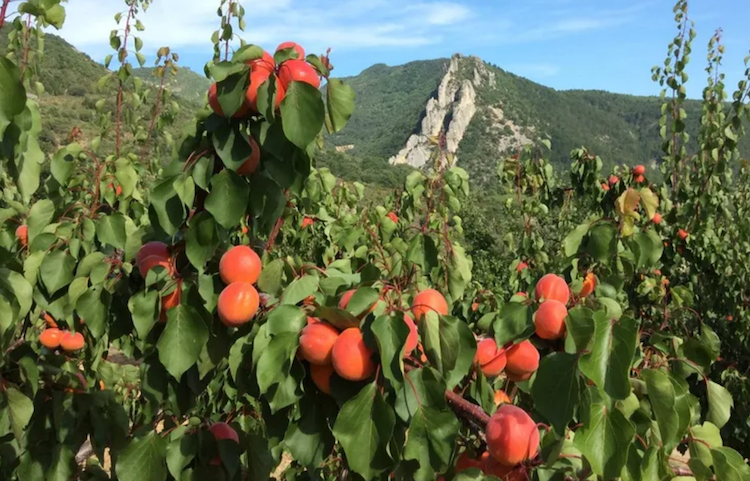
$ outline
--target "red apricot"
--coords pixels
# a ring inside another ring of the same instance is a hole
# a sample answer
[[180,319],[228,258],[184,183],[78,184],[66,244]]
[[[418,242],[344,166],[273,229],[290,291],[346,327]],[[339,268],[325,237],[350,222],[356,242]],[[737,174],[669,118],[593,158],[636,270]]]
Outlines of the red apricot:
[[542,303],[534,315],[534,321],[536,328],[536,334],[541,338],[547,340],[553,340],[561,338],[565,332],[565,321],[568,311],[564,304],[555,300],[547,300]]
[[269,75],[275,71],[276,67],[275,61],[272,55],[264,50],[262,57],[248,62],[246,63],[251,67],[251,72],[262,71],[268,73]]
[[523,410],[511,404],[504,404],[498,408],[488,424],[486,430],[487,446],[491,456],[502,465],[510,467],[517,465],[536,456],[539,448],[539,432],[533,419]]
[[331,359],[335,370],[338,375],[343,378],[352,381],[360,381],[369,377],[375,371],[375,364],[371,359],[373,352],[365,344],[360,329],[356,328],[350,328],[343,331],[334,344]]
[[22,247],[26,247],[28,244],[28,225],[21,225],[16,229],[15,234],[16,238],[18,239],[19,243]]
[[285,49],[292,48],[296,51],[298,60],[305,60],[305,52],[303,48],[295,42],[288,41],[282,43],[277,47],[276,52],[278,52]]
[[417,294],[414,299],[412,305],[412,312],[414,315],[417,322],[429,312],[435,312],[443,316],[448,315],[449,309],[446,299],[437,291],[433,289],[427,289]]
[[335,368],[330,364],[324,365],[310,364],[310,375],[313,382],[320,391],[331,396],[330,379],[333,374]]
[[253,284],[259,279],[262,266],[262,261],[255,251],[247,246],[241,245],[233,247],[223,254],[220,261],[219,268],[220,275],[224,283],[228,285],[237,282],[243,282]]
[[[260,70],[250,74],[250,85],[248,88],[246,95],[246,104],[250,111],[254,113],[259,113],[257,104],[258,98],[258,93],[259,89],[265,82],[269,80],[272,74],[264,70]],[[285,95],[286,87],[279,81],[278,77],[275,77],[275,108],[278,109]]]
[[645,166],[643,165],[637,165],[637,166],[633,168],[633,174],[636,176],[641,176],[645,174],[646,170]]
[[152,241],[142,246],[136,255],[136,264],[139,265],[148,257],[156,256],[165,259],[170,259],[170,252],[169,248],[165,243],[157,241]]
[[619,181],[619,177],[615,176],[616,175],[611,175],[608,180],[610,185],[611,186],[612,186],[616,185]]
[[552,300],[556,300],[566,305],[568,304],[570,295],[569,287],[563,278],[554,274],[547,274],[540,279],[536,285],[535,292],[536,301]]
[[488,377],[494,377],[500,374],[506,366],[506,357],[504,349],[499,349],[494,339],[484,339],[478,343],[474,361],[475,364],[479,366],[483,374]]
[[393,212],[389,212],[387,215],[387,217],[393,221],[393,222],[398,224],[399,220],[398,216],[394,213]]
[[516,271],[517,269],[517,273],[521,273],[524,269],[528,268],[528,264],[525,262],[520,262],[517,266]]
[[302,356],[312,364],[321,365],[330,364],[333,347],[339,336],[339,332],[332,326],[326,323],[318,322],[306,326],[301,333],[299,345],[299,350]]
[[678,236],[681,241],[685,241],[689,236],[689,234],[687,231],[683,229],[679,229],[678,232]]
[[259,296],[253,285],[245,282],[235,282],[226,287],[219,296],[217,307],[219,318],[227,327],[239,327],[251,320],[257,312],[259,307],[260,301]]
[[257,143],[251,135],[248,139],[251,150],[250,157],[236,170],[237,174],[246,176],[250,175],[256,171],[260,163],[260,149]]
[[610,186],[605,183],[601,183],[601,187],[605,192],[610,190]]
[[506,371],[511,374],[522,375],[531,374],[537,370],[539,366],[540,356],[538,351],[530,341],[525,340],[520,343],[513,346],[506,351],[507,364],[506,365]]
[[317,89],[320,87],[320,78],[317,71],[309,64],[303,60],[287,60],[280,65],[278,77],[285,90],[288,89],[291,82],[294,81],[307,83]]
[[662,221],[663,219],[661,214],[657,212],[656,212],[652,218],[652,222],[656,225],[659,225]]
[[308,217],[304,217],[302,223],[302,229],[305,229],[313,225],[314,224],[314,220],[312,218]]

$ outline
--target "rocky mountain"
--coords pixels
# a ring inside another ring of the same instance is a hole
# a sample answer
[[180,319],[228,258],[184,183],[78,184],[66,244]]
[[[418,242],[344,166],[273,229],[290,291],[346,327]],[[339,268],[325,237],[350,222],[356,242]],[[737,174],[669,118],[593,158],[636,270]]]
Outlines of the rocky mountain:
[[[331,139],[339,151],[354,157],[383,157],[395,165],[404,164],[419,168],[427,163],[433,150],[430,139],[443,132],[447,150],[458,164],[468,169],[474,179],[481,181],[494,177],[495,164],[502,154],[526,144],[548,139],[552,142],[551,160],[558,164],[567,164],[571,149],[587,146],[610,164],[619,163],[631,164],[655,161],[660,155],[658,120],[661,102],[658,97],[642,97],[598,91],[558,91],[522,78],[476,58],[456,54],[450,59],[414,62],[394,67],[375,65],[348,80],[358,94],[357,107],[349,126]],[[688,117],[687,126],[694,138],[699,128],[700,102],[690,100],[685,107]],[[744,150],[750,154],[750,140],[743,140]]]

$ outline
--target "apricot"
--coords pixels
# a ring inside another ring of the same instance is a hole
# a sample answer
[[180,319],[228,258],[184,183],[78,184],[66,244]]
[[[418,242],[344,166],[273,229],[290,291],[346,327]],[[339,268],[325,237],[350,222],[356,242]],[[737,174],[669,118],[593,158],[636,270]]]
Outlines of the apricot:
[[251,152],[250,157],[236,170],[237,174],[246,176],[250,175],[256,171],[260,163],[260,149],[257,143],[252,136],[249,136],[249,143],[251,148]]
[[26,247],[28,244],[28,225],[21,225],[16,229],[15,234],[16,238],[18,239],[19,243],[22,247]]
[[656,225],[658,225],[662,222],[663,218],[661,214],[657,212],[656,212],[652,218],[652,222]]
[[320,319],[314,317],[308,316],[307,317],[307,325],[309,325],[322,322],[320,320]]
[[85,344],[85,340],[82,334],[78,332],[73,333],[69,331],[63,331],[60,340],[60,347],[67,352],[75,352],[80,350],[84,348]]
[[[218,98],[218,88],[217,83],[213,83],[210,87],[208,93],[208,101],[210,106],[214,113],[222,117],[225,117]],[[244,103],[233,115],[234,118],[240,118],[246,116],[248,112],[248,106]]]
[[360,329],[353,327],[345,330],[341,333],[334,344],[331,359],[335,370],[338,375],[346,380],[355,381],[360,381],[369,377],[375,371],[375,364],[371,359],[373,352],[365,344]]
[[55,320],[49,313],[45,312],[44,311],[43,316],[46,326],[52,328],[57,328],[58,326]]
[[633,180],[634,180],[635,183],[642,183],[646,180],[645,179],[643,175],[636,175]]
[[474,361],[475,364],[479,366],[483,374],[488,377],[494,377],[500,374],[506,366],[506,356],[503,349],[499,349],[494,339],[483,339],[478,343]]
[[219,296],[217,308],[219,317],[223,324],[229,327],[239,327],[251,320],[258,311],[260,301],[258,293],[252,284],[244,282],[235,282],[224,288]]
[[262,262],[259,256],[249,246],[240,245],[232,248],[222,255],[218,270],[224,283],[228,285],[237,282],[244,282],[250,284],[254,284],[259,278],[262,266]]
[[271,73],[275,72],[276,66],[275,61],[272,55],[266,51],[264,51],[262,57],[257,59],[246,62],[251,67],[251,72],[261,71],[266,72],[270,75]]
[[146,258],[154,256],[163,258],[164,259],[169,259],[171,255],[169,248],[165,243],[157,241],[153,241],[143,245],[136,255],[136,265],[140,266],[140,265]]
[[608,180],[610,185],[611,186],[617,185],[616,184],[619,182],[620,178],[614,175],[611,175]]
[[645,166],[639,164],[633,168],[633,174],[637,176],[641,176],[645,174],[646,170]]
[[312,218],[308,217],[304,217],[302,223],[302,229],[305,229],[313,225],[314,224],[314,220]]
[[285,90],[287,89],[292,81],[303,82],[312,86],[317,90],[320,86],[320,78],[317,71],[309,64],[303,60],[287,60],[280,65],[278,77]]
[[473,468],[477,468],[481,469],[482,465],[481,461],[471,457],[468,451],[463,451],[458,457],[455,466],[455,472],[458,473]]
[[303,48],[295,42],[288,41],[282,43],[277,47],[276,52],[289,48],[294,48],[298,56],[297,58],[301,60],[305,59],[305,52]]
[[583,286],[578,296],[582,298],[591,295],[594,291],[597,284],[597,280],[595,275],[589,271],[584,279]]
[[511,404],[503,404],[492,416],[486,428],[486,437],[489,454],[497,461],[507,467],[515,466],[536,456],[539,448],[539,432],[533,419],[523,410]]
[[561,277],[550,273],[541,278],[536,285],[535,290],[535,296],[537,301],[552,300],[556,300],[566,305],[568,304],[570,296],[570,290],[565,280]]
[[509,467],[503,465],[492,457],[488,455],[483,461],[480,468],[485,475],[494,476],[503,481],[527,481],[527,478],[522,469],[518,469],[514,467]]
[[394,213],[393,212],[389,212],[387,215],[387,217],[395,223],[398,224],[399,220],[398,216]]
[[494,394],[494,402],[497,407],[501,404],[509,404],[512,402],[511,401],[509,397],[504,390],[496,390]]
[[149,271],[154,268],[158,266],[165,268],[170,276],[173,274],[172,264],[171,264],[170,260],[159,256],[151,256],[146,258],[138,265],[141,276],[145,279]]
[[417,346],[419,341],[418,332],[416,325],[411,317],[405,314],[404,315],[404,321],[409,328],[410,331],[405,343],[404,352],[404,357],[406,357],[412,353]]
[[547,340],[553,340],[561,338],[564,334],[566,329],[565,322],[568,312],[564,304],[555,300],[547,300],[542,303],[534,315],[534,321],[536,328],[536,334],[541,338]]
[[521,376],[535,372],[539,366],[540,356],[538,351],[530,341],[525,340],[520,343],[513,346],[506,351],[507,364],[506,365],[506,371],[510,374]]
[[681,241],[685,241],[689,236],[689,234],[686,230],[682,229],[679,229],[678,234],[678,236]]
[[414,315],[417,322],[429,312],[435,312],[441,315],[448,315],[449,309],[446,299],[437,290],[431,289],[427,289],[417,294],[414,299],[412,305],[412,312]]
[[528,380],[532,377],[533,373],[533,372],[518,374],[507,372],[507,378],[511,381],[517,383],[523,382]]
[[[223,440],[230,440],[239,444],[239,437],[236,431],[228,424],[223,422],[218,422],[210,426],[208,430],[214,437],[217,443]],[[221,457],[218,455],[209,462],[210,465],[221,465]]]
[[310,364],[310,375],[313,382],[320,391],[331,396],[330,379],[333,374],[334,370],[333,366],[329,364],[324,365]]
[[[346,310],[351,299],[356,292],[356,288],[345,292],[339,301],[338,307],[341,309]],[[363,317],[375,310],[377,302],[373,303],[369,310],[364,312],[365,313],[360,314],[360,317]]]
[[610,186],[609,185],[605,183],[601,183],[601,188],[606,192],[610,190]]
[[330,364],[333,347],[340,334],[332,325],[322,322],[312,324],[308,325],[302,330],[299,343],[299,350],[304,359],[308,360],[311,364],[320,365]]
[[181,282],[178,282],[178,284],[174,290],[174,291],[166,295],[161,298],[161,310],[159,320],[161,322],[166,322],[167,318],[167,311],[171,310],[180,305],[181,299],[182,289]]
[[[264,70],[260,70],[250,74],[250,85],[246,94],[246,104],[250,111],[254,113],[259,113],[257,104],[258,98],[258,93],[259,89],[265,82],[269,80],[272,74]],[[275,102],[275,108],[278,109],[285,95],[286,87],[279,80],[276,76],[275,89],[275,93],[276,97]]]
[[516,269],[518,273],[521,273],[524,269],[528,268],[528,264],[526,262],[522,262],[518,264]]
[[41,333],[39,337],[39,341],[42,345],[48,349],[53,350],[58,348],[61,344],[62,332],[57,328],[47,328]]

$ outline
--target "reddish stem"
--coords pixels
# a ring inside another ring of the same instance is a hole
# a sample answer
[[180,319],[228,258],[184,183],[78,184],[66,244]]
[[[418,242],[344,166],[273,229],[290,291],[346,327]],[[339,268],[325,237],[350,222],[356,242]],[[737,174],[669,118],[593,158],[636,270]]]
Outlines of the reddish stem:
[[10,3],[10,0],[3,0],[2,5],[0,9],[0,29],[1,31],[4,24],[8,7]]
[[30,32],[32,16],[27,14],[26,30],[24,38],[24,47],[23,58],[21,68],[21,79],[23,80],[25,70],[27,65],[28,59],[28,54],[30,46]]
[[166,74],[161,77],[157,98],[157,102],[155,106],[154,112],[148,129],[147,135],[147,139],[142,150],[141,155],[142,159],[145,156],[151,140],[154,127],[156,121],[160,114],[162,97],[163,95],[165,78]]

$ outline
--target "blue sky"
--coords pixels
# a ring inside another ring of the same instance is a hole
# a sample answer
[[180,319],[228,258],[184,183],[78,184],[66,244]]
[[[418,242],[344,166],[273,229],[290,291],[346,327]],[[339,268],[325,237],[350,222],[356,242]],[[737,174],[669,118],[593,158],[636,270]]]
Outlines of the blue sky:
[[[337,76],[353,75],[375,63],[396,65],[415,60],[447,57],[457,52],[477,56],[512,72],[557,89],[598,89],[641,95],[658,94],[658,86],[651,81],[650,67],[663,62],[668,44],[675,34],[671,0],[484,0],[444,1],[420,0],[409,2],[398,0],[245,0],[247,29],[243,36],[250,43],[259,44],[271,51],[283,40],[299,41],[310,52],[321,53],[330,46]],[[211,54],[210,34],[219,23],[215,13],[218,0],[154,0],[152,7],[143,14],[145,52],[155,52],[161,45],[168,45],[181,54],[181,64],[199,72]],[[743,60],[750,49],[750,0],[692,0],[690,14],[699,33],[692,54],[690,97],[700,97],[705,75],[705,46],[716,28],[722,27],[727,50],[724,62],[728,88],[734,87],[744,71]],[[78,48],[100,61],[108,52],[108,31],[116,27],[111,17],[124,4],[119,0],[73,0],[67,4],[68,21],[61,34]]]

